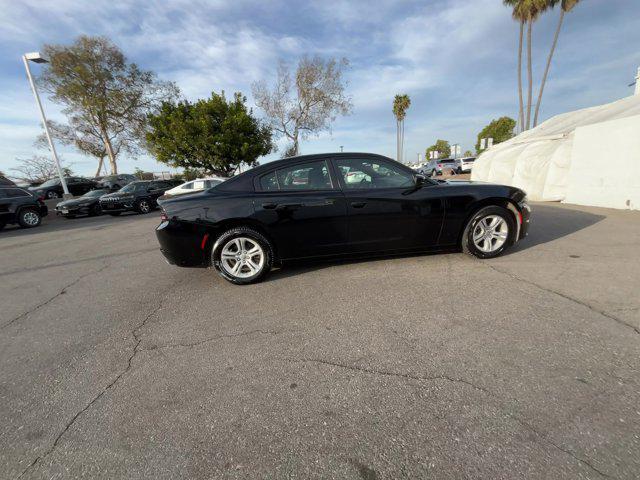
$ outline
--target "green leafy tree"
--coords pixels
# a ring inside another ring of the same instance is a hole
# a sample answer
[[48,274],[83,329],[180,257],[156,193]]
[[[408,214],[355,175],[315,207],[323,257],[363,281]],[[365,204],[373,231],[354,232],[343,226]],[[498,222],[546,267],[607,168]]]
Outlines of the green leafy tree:
[[516,121],[509,117],[505,116],[496,120],[492,120],[488,125],[483,128],[477,137],[477,142],[475,147],[477,153],[480,153],[480,144],[482,138],[493,138],[493,143],[496,144],[503,142],[510,139],[514,136],[514,130],[516,126]]
[[161,162],[176,167],[199,170],[208,174],[221,174],[229,177],[241,164],[255,165],[258,158],[271,152],[273,148],[272,138],[270,129],[253,116],[252,111],[246,107],[246,98],[240,93],[235,93],[233,100],[227,101],[223,92],[219,95],[213,92],[210,98],[197,100],[193,103],[186,101],[163,103],[158,113],[149,116],[149,130],[146,136],[149,151]]
[[45,89],[52,93],[52,99],[63,106],[69,121],[67,127],[60,127],[63,141],[74,144],[80,151],[100,158],[101,150],[105,151],[113,174],[117,174],[117,156],[124,151],[133,156],[137,154],[144,140],[147,115],[157,109],[162,101],[177,98],[179,91],[175,84],[158,80],[153,72],[142,70],[134,63],[129,63],[120,49],[105,37],[80,36],[72,45],[45,45],[43,51],[49,61],[40,80]]
[[431,146],[426,149],[425,159],[428,160],[430,159],[430,152],[434,151],[438,151],[438,158],[442,159],[443,158],[448,158],[451,154],[451,148],[449,142],[445,140],[438,139],[435,144]]
[[466,150],[463,155],[463,157],[470,157],[474,156],[473,152],[470,150]]
[[397,127],[397,161],[402,162],[402,160],[404,149],[404,122],[406,115],[406,113],[411,103],[410,97],[406,94],[396,94],[394,99],[392,111],[396,119]]

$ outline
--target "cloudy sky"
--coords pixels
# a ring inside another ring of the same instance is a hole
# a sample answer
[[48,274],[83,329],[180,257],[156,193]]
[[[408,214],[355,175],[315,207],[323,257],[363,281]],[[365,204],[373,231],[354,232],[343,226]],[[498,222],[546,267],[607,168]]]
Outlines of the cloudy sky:
[[[366,151],[395,156],[395,122],[390,108],[395,93],[408,93],[413,101],[406,122],[406,157],[413,159],[439,137],[472,149],[478,131],[494,117],[517,114],[516,55],[518,29],[500,0],[342,0],[261,0],[214,0],[76,1],[0,0],[0,169],[10,174],[16,160],[37,153],[32,143],[40,129],[37,111],[20,58],[22,53],[39,49],[43,43],[69,43],[79,34],[106,35],[122,48],[129,59],[167,79],[176,81],[185,96],[191,99],[208,96],[211,91],[244,92],[253,105],[249,87],[254,80],[273,80],[279,58],[294,63],[303,54],[348,58],[351,64],[348,74],[348,92],[354,103],[353,115],[336,120],[332,130],[302,144],[303,154],[338,150],[342,144],[346,151]],[[640,63],[640,2],[636,0],[584,0],[566,19],[542,109],[542,117],[607,102],[632,94],[631,82]],[[545,15],[534,27],[535,80],[539,79],[557,19],[558,11]],[[62,156],[78,174],[92,174],[96,161],[62,147]],[[145,155],[137,159],[121,158],[121,171],[132,171],[136,166],[153,172],[167,169]],[[58,107],[45,97],[45,109],[50,117],[62,120]]]

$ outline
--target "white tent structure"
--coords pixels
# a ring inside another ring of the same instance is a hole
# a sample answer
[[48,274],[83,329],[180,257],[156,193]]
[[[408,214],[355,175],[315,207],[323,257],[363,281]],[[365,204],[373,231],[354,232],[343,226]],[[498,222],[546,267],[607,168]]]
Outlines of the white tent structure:
[[562,201],[568,203],[625,209],[640,209],[640,93],[613,103],[558,115],[508,141],[495,145],[483,153],[474,164],[471,179],[516,186],[526,191],[530,199],[536,201]]

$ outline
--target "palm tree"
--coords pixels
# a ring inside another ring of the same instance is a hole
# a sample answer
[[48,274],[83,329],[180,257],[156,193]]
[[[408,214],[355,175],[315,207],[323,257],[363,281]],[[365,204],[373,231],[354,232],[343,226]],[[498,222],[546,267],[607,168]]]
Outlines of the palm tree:
[[[521,118],[520,116],[521,129],[528,130],[531,125],[531,113],[533,90],[532,51],[532,30],[533,24],[539,17],[555,0],[503,0],[504,5],[513,6],[513,18],[520,22],[521,32],[520,31],[519,62],[518,74],[519,80],[520,106]],[[528,83],[528,90],[526,110],[526,116],[522,117],[523,108],[522,101],[521,63],[522,51],[522,40],[524,27],[525,23],[527,26],[527,61]]]
[[[535,127],[538,123],[539,111],[546,82],[550,68],[551,63],[557,44],[559,36],[563,23],[565,14],[571,11],[577,4],[581,0],[561,0],[561,9],[560,16],[557,28],[555,32],[554,38],[547,61],[545,70],[541,84],[536,106],[533,125]],[[549,8],[553,8],[560,0],[548,0]]]
[[402,162],[402,155],[404,144],[404,120],[406,116],[406,113],[411,104],[410,97],[406,94],[396,94],[393,103],[393,113],[396,118],[397,126],[397,161]]
[[524,19],[519,18],[517,6],[523,1],[521,0],[503,0],[504,5],[513,7],[513,18],[518,21],[520,25],[518,57],[518,82],[519,104],[519,119],[520,129],[524,129],[524,111],[522,81],[522,57],[524,33],[524,27],[525,23]]

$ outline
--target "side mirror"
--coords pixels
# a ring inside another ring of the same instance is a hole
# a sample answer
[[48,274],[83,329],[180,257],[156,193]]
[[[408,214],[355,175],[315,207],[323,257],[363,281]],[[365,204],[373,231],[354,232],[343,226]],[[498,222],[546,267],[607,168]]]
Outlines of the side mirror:
[[415,185],[418,186],[422,186],[426,181],[426,177],[422,174],[416,174],[415,177]]

